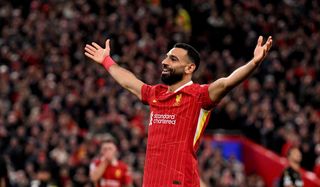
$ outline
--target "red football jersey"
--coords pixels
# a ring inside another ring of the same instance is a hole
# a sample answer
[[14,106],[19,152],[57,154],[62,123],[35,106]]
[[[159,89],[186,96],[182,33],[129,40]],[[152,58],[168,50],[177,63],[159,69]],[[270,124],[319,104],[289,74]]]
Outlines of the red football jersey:
[[[120,161],[116,162],[118,163],[109,164],[106,168],[103,174],[101,179],[99,180],[98,185],[100,187],[121,187],[124,185],[126,185],[131,184],[132,180],[131,176],[128,170],[128,166],[124,163]],[[99,165],[101,161],[98,159],[94,159],[90,166],[90,170],[92,170]]]
[[195,84],[191,81],[173,92],[168,92],[168,86],[162,84],[153,86],[143,85],[141,91],[143,103],[150,105],[150,120],[148,130],[148,139],[144,174],[143,183],[143,187],[199,187],[200,185],[196,152],[199,146],[199,140],[203,133],[208,121],[210,111],[215,105],[210,99],[208,91],[208,85],[203,85]]

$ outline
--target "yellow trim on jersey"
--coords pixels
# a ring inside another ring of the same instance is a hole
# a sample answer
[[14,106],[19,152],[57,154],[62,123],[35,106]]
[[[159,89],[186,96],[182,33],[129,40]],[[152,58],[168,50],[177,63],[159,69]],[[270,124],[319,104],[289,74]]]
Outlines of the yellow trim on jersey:
[[200,112],[198,119],[197,127],[196,130],[194,138],[193,145],[194,146],[198,140],[202,131],[204,127],[204,125],[208,116],[209,112],[208,110],[201,109]]

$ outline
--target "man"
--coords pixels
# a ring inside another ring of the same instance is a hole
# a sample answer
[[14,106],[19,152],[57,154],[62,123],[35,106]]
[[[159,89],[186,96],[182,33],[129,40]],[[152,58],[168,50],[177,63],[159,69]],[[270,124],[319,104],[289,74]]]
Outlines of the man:
[[162,62],[162,68],[161,79],[164,84],[160,84],[153,86],[148,85],[137,79],[132,73],[116,64],[110,56],[110,51],[109,40],[106,40],[105,48],[100,47],[98,44],[94,43],[85,46],[85,55],[96,62],[103,65],[113,78],[122,86],[134,94],[144,103],[149,105],[151,110],[148,132],[148,140],[143,182],[143,187],[169,187],[173,186],[194,187],[199,187],[200,184],[196,154],[199,144],[199,140],[203,133],[207,123],[210,112],[229,91],[238,85],[252,74],[266,56],[272,44],[272,37],[268,38],[265,44],[263,44],[263,37],[260,35],[255,49],[253,59],[243,66],[234,71],[230,76],[216,80],[212,83],[203,85],[196,84],[192,82],[192,76],[199,66],[200,60],[199,54],[194,48],[187,44],[178,43],[167,53],[166,57]]
[[289,165],[283,172],[280,178],[279,187],[301,187],[303,186],[303,182],[301,176],[299,172],[300,168],[300,163],[302,159],[302,156],[300,151],[297,147],[293,147],[288,150],[288,152],[287,157]]
[[115,141],[111,139],[109,139],[102,141],[101,146],[100,153],[99,157],[92,162],[90,166],[90,176],[91,180],[95,183],[95,186],[102,187],[132,187],[132,179],[127,165],[121,161],[117,159],[117,147]]

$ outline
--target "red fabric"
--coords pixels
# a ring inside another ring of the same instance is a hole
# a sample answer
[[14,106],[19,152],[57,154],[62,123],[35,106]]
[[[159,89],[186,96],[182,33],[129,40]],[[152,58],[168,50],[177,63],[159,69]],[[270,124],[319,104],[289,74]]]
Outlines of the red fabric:
[[208,116],[204,122],[204,126],[202,130],[198,130],[201,138],[209,117],[210,111],[215,105],[209,98],[208,89],[208,85],[191,84],[184,87],[175,93],[169,92],[167,85],[157,85],[155,86],[143,85],[141,92],[143,103],[150,105],[150,121],[148,129],[148,137],[146,159],[144,171],[143,187],[183,186],[184,187],[200,187],[199,181],[198,166],[196,156],[196,152],[198,148],[200,138],[194,142],[199,117],[202,111],[207,110]]
[[139,113],[135,115],[130,122],[132,124],[133,128],[137,128],[140,136],[143,136],[145,133],[146,129],[144,123],[144,117],[142,113]]
[[112,65],[116,64],[110,56],[109,56],[105,57],[105,58],[102,63],[102,64],[106,70],[110,70],[109,69]]
[[315,165],[314,170],[314,171],[318,178],[320,178],[320,163],[319,163]]
[[[114,165],[110,164],[107,166],[103,174],[101,179],[99,180],[98,185],[100,187],[121,187],[125,185],[128,185],[132,183],[132,179],[130,174],[128,170],[128,166],[123,162],[122,161],[118,161],[118,163]],[[90,169],[95,169],[93,168],[99,166],[99,165],[101,161],[98,159],[95,160],[94,159],[92,163]]]
[[100,88],[104,87],[106,84],[106,82],[104,78],[99,78],[96,82],[97,86]]

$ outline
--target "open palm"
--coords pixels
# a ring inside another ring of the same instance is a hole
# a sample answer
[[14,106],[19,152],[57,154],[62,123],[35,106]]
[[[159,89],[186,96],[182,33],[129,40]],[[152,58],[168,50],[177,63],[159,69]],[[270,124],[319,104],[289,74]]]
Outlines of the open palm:
[[108,38],[105,43],[105,48],[103,48],[96,43],[94,42],[92,42],[92,45],[88,44],[86,44],[85,48],[85,52],[84,54],[91,59],[98,63],[102,63],[105,57],[109,56],[110,54],[110,41]]
[[256,47],[254,51],[254,62],[257,62],[255,63],[260,64],[262,61],[266,56],[272,45],[272,38],[270,35],[264,45],[262,45],[263,41],[263,37],[261,36],[259,36],[258,41]]

